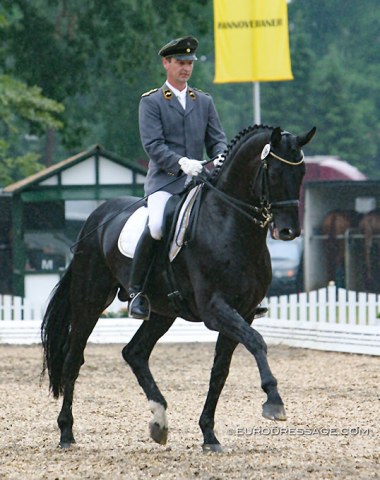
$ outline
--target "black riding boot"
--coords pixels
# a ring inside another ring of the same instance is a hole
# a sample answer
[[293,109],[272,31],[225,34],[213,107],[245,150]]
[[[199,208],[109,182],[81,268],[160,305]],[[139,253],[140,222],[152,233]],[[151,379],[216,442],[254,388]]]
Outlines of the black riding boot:
[[137,245],[132,264],[130,275],[130,285],[128,292],[130,297],[129,308],[129,316],[134,318],[148,320],[150,313],[150,303],[148,297],[144,294],[143,289],[145,280],[153,260],[155,251],[159,241],[155,240],[151,235],[148,227],[146,227]]

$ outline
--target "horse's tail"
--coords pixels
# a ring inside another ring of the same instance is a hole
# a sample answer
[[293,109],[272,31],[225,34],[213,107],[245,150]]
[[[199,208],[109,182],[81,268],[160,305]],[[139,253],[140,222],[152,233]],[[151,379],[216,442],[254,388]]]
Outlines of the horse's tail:
[[68,346],[71,318],[71,312],[70,289],[72,274],[72,262],[53,291],[44,316],[41,327],[41,337],[44,354],[42,376],[47,369],[49,377],[50,389],[53,393],[54,397],[58,398],[63,391],[62,372]]

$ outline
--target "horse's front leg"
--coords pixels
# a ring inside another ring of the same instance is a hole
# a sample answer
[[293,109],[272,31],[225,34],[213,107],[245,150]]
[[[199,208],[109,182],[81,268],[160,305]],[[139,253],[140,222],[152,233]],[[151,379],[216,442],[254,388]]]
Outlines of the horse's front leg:
[[128,363],[135,375],[140,385],[146,394],[153,417],[149,424],[150,435],[153,440],[160,444],[166,444],[168,433],[168,425],[166,411],[167,407],[167,403],[160,391],[150,371],[148,362],[151,353],[158,340],[166,333],[173,323],[175,319],[164,318],[152,313],[150,320],[143,322],[129,343],[123,348],[122,355],[124,360]]
[[214,433],[215,413],[218,401],[228,376],[232,355],[238,343],[228,338],[223,335],[219,334],[216,344],[215,351],[214,362],[210,377],[209,388],[206,401],[200,418],[199,423],[204,438],[203,451],[222,452],[222,448]]
[[261,381],[261,386],[267,396],[267,400],[263,406],[263,417],[273,420],[286,420],[286,415],[283,403],[277,388],[277,382],[270,369],[267,358],[267,347],[263,337],[246,322],[237,311],[229,306],[221,296],[214,295],[209,305],[209,310],[205,316],[205,325],[212,330],[215,330],[236,342],[243,344],[247,349],[255,358],[259,370]]

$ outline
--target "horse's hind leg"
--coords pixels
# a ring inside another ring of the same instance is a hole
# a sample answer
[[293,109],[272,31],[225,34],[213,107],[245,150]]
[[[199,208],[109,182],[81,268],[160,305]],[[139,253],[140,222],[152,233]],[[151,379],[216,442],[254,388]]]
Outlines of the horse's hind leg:
[[76,328],[72,329],[70,334],[68,350],[63,367],[62,376],[64,380],[64,387],[62,407],[58,417],[58,424],[61,433],[60,440],[60,446],[67,449],[75,440],[73,434],[73,419],[72,408],[74,389],[75,383],[79,374],[79,371],[84,362],[84,350],[88,339],[98,319],[93,317],[92,320],[86,315],[82,318],[86,323],[86,328],[82,330]]
[[95,326],[101,314],[110,303],[114,297],[117,289],[105,289],[107,284],[106,280],[109,275],[106,271],[101,277],[101,282],[98,286],[94,285],[91,291],[89,285],[86,289],[81,282],[80,286],[82,290],[76,290],[79,286],[73,283],[72,308],[72,318],[70,334],[67,343],[67,351],[62,372],[62,377],[64,386],[62,407],[58,417],[58,425],[61,431],[60,444],[61,448],[68,448],[71,444],[75,443],[73,432],[73,420],[72,407],[75,383],[79,374],[80,369],[84,362],[84,351],[87,341]]
[[199,422],[204,438],[203,451],[222,452],[222,448],[214,432],[214,421],[217,404],[229,373],[230,366],[233,353],[238,343],[228,338],[223,335],[219,334],[216,344],[213,368],[212,368],[207,397]]
[[167,404],[156,383],[149,368],[148,362],[151,353],[158,340],[166,333],[173,323],[175,319],[162,317],[152,313],[150,322],[143,322],[129,343],[124,348],[122,352],[123,358],[130,366],[147,397],[153,417],[149,424],[151,438],[156,442],[160,444],[165,444],[167,440],[168,428],[166,412]]

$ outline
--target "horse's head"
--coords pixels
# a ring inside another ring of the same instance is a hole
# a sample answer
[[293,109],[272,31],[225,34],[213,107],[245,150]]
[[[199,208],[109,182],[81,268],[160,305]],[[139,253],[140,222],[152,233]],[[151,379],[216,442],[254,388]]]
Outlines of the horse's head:
[[270,228],[272,238],[279,240],[291,240],[300,235],[300,229],[298,211],[300,190],[305,171],[304,156],[301,148],[312,139],[316,131],[315,127],[305,134],[298,136],[283,131],[278,127],[272,131],[269,143],[265,145],[261,155],[262,167],[262,179],[261,194],[263,199],[268,202],[272,222]]
[[265,230],[270,226],[273,239],[291,240],[300,235],[300,228],[298,215],[299,199],[301,185],[305,172],[305,167],[302,147],[312,139],[316,131],[315,127],[305,134],[296,136],[277,128],[256,125],[240,132],[230,144],[223,164],[215,169],[212,177],[219,193],[219,197],[240,212],[241,217],[250,217],[253,222]]

